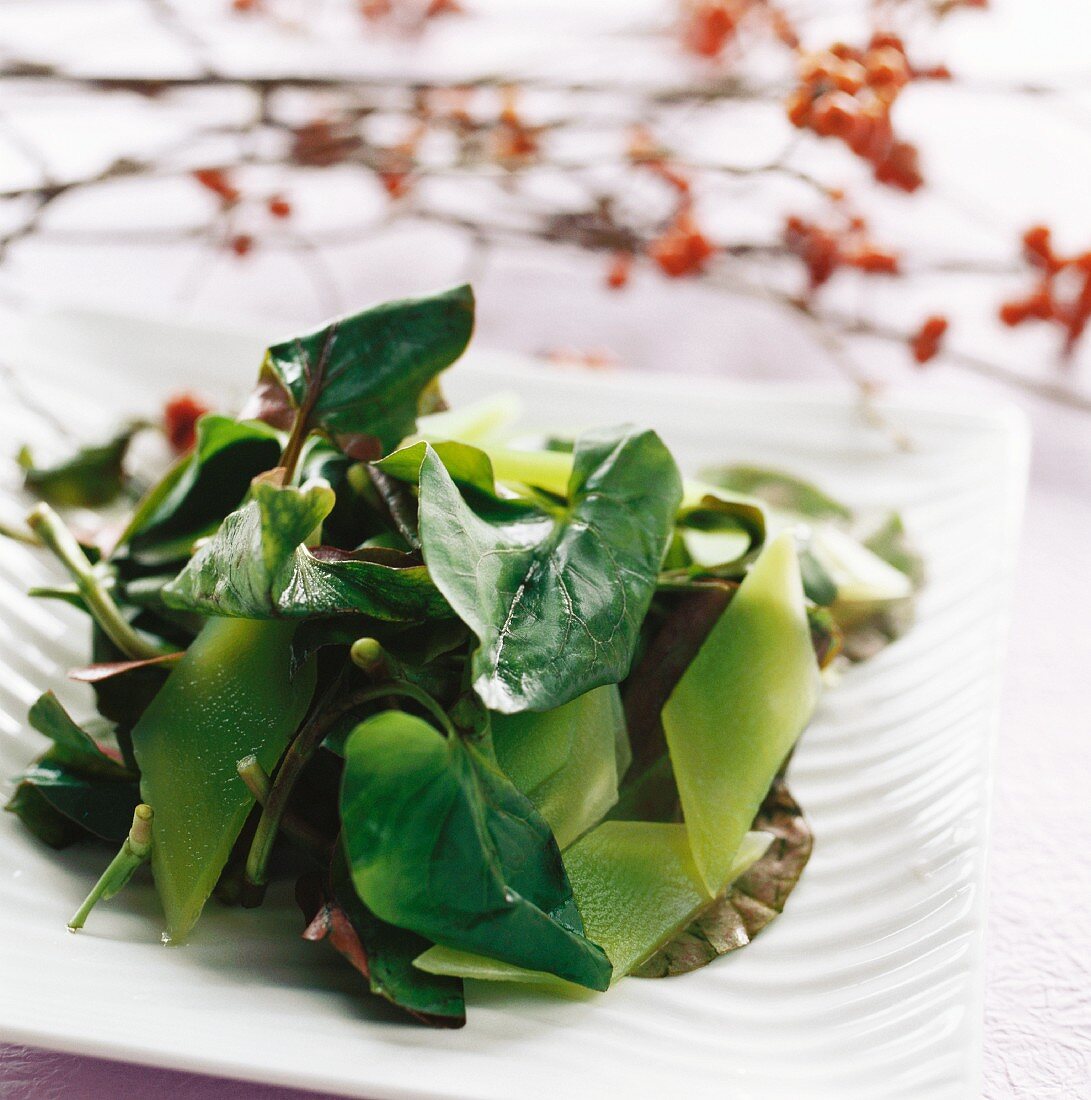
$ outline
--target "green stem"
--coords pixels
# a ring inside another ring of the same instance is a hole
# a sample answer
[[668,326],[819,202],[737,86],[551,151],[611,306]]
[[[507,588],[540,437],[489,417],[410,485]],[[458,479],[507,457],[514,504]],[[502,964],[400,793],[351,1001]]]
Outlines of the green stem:
[[350,648],[350,660],[373,680],[389,679],[395,676],[394,668],[390,658],[385,649],[377,639],[365,637],[356,640]]
[[0,536],[37,548],[41,548],[42,543],[34,534],[29,531],[24,531],[18,528],[5,523],[0,523]]
[[297,416],[279,462],[278,466],[284,469],[284,484],[291,484],[294,478],[303,447],[310,429],[302,410]]
[[430,712],[450,737],[454,735],[454,730],[446,714],[435,700],[420,688],[406,681],[393,680],[354,692],[330,707],[323,709],[304,725],[286,752],[264,805],[247,859],[245,887],[255,905],[268,879],[268,863],[275,840],[297,781],[334,724],[349,712],[369,702],[393,695],[411,699]]
[[[329,838],[290,812],[283,816],[282,825],[284,832],[298,843],[310,856],[323,865],[328,863],[331,845]],[[240,777],[259,805],[264,807],[268,801],[271,785],[270,777],[261,766],[254,754],[250,754],[237,762],[237,769]]]
[[122,846],[68,924],[69,930],[75,931],[83,927],[90,912],[99,901],[109,900],[127,885],[138,867],[150,857],[152,842],[152,826],[153,812],[150,806],[142,803],[135,808],[131,829]]
[[27,523],[30,529],[57,558],[71,576],[83,600],[92,616],[114,644],[130,659],[140,660],[163,656],[173,650],[150,642],[141,637],[124,618],[119,608],[94,571],[92,564],[73,535],[49,505],[43,503],[35,507],[27,517]]

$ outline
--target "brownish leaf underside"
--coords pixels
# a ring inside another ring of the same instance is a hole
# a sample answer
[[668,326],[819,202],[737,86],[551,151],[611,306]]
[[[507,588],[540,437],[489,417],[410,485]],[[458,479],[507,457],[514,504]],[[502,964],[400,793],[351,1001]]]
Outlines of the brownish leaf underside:
[[775,838],[767,853],[681,933],[632,973],[638,977],[664,977],[691,972],[704,966],[717,957],[745,946],[782,911],[810,857],[813,845],[813,833],[798,804],[792,797],[783,778],[778,776],[755,818],[753,829],[772,833]]

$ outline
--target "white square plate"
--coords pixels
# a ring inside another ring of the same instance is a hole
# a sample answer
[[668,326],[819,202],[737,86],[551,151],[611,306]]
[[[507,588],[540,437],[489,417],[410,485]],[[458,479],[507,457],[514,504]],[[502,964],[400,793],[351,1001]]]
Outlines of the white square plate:
[[[566,999],[477,984],[468,989],[469,1023],[463,1031],[429,1031],[382,1010],[329,948],[305,943],[287,885],[258,912],[210,908],[188,947],[161,947],[156,902],[146,878],[98,911],[82,935],[68,935],[64,924],[106,859],[100,850],[47,851],[9,815],[0,815],[0,1040],[369,1097],[381,1098],[732,1097],[969,1097],[978,1094],[985,856],[991,747],[996,723],[1001,653],[1027,457],[1026,428],[1011,411],[892,403],[885,415],[915,443],[907,454],[863,424],[849,399],[812,390],[733,385],[669,377],[549,374],[508,359],[480,357],[450,374],[447,388],[457,403],[505,388],[525,398],[528,423],[563,429],[627,420],[658,427],[686,469],[731,458],[775,464],[814,479],[855,506],[898,506],[928,560],[929,580],[913,632],[829,691],[792,764],[792,787],[815,826],[815,854],[785,913],[749,947],[691,975],[660,981],[627,980],[604,998]],[[253,378],[262,342],[247,335],[59,311],[7,325],[4,357],[22,394],[47,404],[84,436],[106,429],[121,412],[152,411],[164,393],[186,387],[236,397]],[[77,614],[23,596],[25,586],[54,575],[34,552],[4,541],[0,556],[0,773],[10,777],[43,746],[25,724],[26,707],[43,688],[63,686],[63,669],[86,660],[86,627]],[[5,454],[47,432],[23,400],[0,398],[0,437]],[[0,515],[11,520],[22,508],[12,483]],[[89,713],[88,700],[68,684],[63,693],[79,713]]]

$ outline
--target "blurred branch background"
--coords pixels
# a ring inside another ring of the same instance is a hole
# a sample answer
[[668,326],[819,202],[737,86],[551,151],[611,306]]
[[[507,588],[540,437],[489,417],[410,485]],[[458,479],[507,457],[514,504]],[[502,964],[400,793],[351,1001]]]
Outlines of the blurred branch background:
[[1078,194],[1091,166],[1091,72],[1065,22],[1080,4],[950,0],[820,3],[809,0],[644,0],[578,5],[556,0],[512,4],[497,0],[99,0],[10,0],[0,11],[0,265],[9,288],[97,305],[304,324],[370,299],[471,277],[480,292],[483,340],[572,363],[775,377],[840,373],[865,392],[913,373],[967,373],[1085,411],[1091,410],[1082,337],[1091,309],[1091,237]]

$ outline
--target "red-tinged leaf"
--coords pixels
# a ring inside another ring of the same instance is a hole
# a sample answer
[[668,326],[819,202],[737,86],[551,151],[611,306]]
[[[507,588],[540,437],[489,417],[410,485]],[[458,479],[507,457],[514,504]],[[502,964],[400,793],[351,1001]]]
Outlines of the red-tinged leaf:
[[239,420],[259,420],[278,430],[286,431],[290,430],[295,420],[296,408],[290,395],[275,375],[271,372],[263,370],[256,385],[239,414]]
[[332,902],[326,902],[319,910],[302,934],[304,939],[314,943],[327,938],[331,945],[350,962],[352,966],[366,978],[370,978],[370,973],[367,956],[360,939],[344,911],[340,906]]
[[69,678],[84,683],[99,683],[138,669],[152,667],[172,666],[184,655],[183,650],[160,656],[146,659],[97,663],[70,669],[68,673]]
[[363,903],[357,895],[338,844],[327,881],[323,882],[318,876],[306,876],[297,883],[297,900],[305,916],[314,913],[303,933],[303,938],[312,942],[327,940],[368,982],[370,990],[424,1023],[434,1027],[459,1028],[465,1025],[465,1006],[461,979],[429,974],[413,966],[413,960],[431,946],[431,941],[380,920]]
[[351,459],[363,462],[371,462],[383,457],[383,448],[381,442],[373,435],[365,433],[347,433],[336,436],[335,441],[340,450]]

